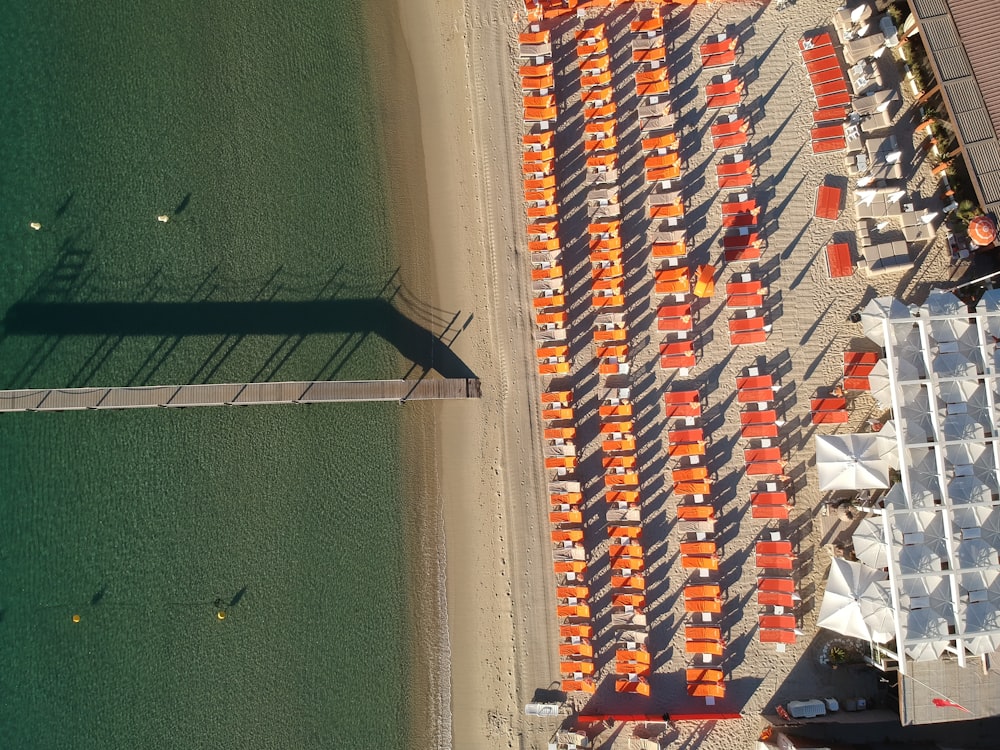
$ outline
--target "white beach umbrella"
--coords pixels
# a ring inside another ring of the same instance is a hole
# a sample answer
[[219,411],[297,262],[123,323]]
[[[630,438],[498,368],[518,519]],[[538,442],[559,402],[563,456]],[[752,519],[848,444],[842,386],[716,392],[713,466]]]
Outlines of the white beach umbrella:
[[925,578],[914,578],[900,579],[898,582],[898,598],[901,610],[906,610],[917,609],[923,606],[929,606],[929,598],[930,590]]
[[921,573],[936,573],[941,571],[942,557],[935,549],[928,545],[908,545],[899,548],[896,552],[898,556],[897,561],[899,570],[902,574]]
[[945,460],[952,466],[979,465],[983,471],[989,471],[989,462],[983,460],[987,449],[984,442],[964,442],[944,445]]
[[985,441],[985,431],[983,425],[975,421],[967,414],[954,414],[946,415],[941,424],[942,430],[945,440],[954,440]]
[[898,445],[898,439],[896,424],[894,420],[888,420],[883,425],[878,434],[881,439],[882,449],[883,451],[882,456],[886,461],[890,468],[899,470],[900,464]]
[[892,605],[891,595],[886,581],[877,581],[870,584],[862,593],[859,604],[864,622],[871,635],[871,640],[880,643],[887,643],[895,638],[895,611]]
[[956,317],[943,320],[931,320],[929,326],[929,333],[933,343],[960,342],[967,347],[973,341],[973,337],[977,335],[973,326],[967,317]]
[[900,320],[910,320],[909,325],[913,325],[909,308],[902,301],[889,296],[876,298],[867,303],[861,312],[861,322],[864,333],[869,339],[880,345],[885,346],[885,339],[882,321],[886,318]]
[[987,329],[991,335],[1000,337],[1000,288],[986,290],[977,305],[977,311],[987,313],[986,324]]
[[972,475],[954,477],[948,482],[947,489],[950,500],[955,504],[991,503],[993,494],[991,486],[978,476]]
[[[995,507],[983,514],[980,525],[980,534],[984,541],[996,550],[1000,550],[1000,507]],[[984,510],[983,505],[976,510]]]
[[889,552],[883,536],[883,530],[881,524],[866,517],[859,524],[852,537],[855,554],[860,562],[874,569],[885,569],[889,563]]
[[816,459],[820,490],[889,488],[888,465],[880,450],[881,446],[876,434],[848,434],[844,435],[819,435],[815,437]]
[[916,661],[930,661],[940,657],[947,646],[948,636],[948,620],[932,608],[922,608],[899,614],[904,623],[905,639],[935,639],[915,644],[907,644],[905,652]]
[[1000,612],[990,601],[979,601],[962,604],[960,618],[960,633],[969,635],[964,641],[966,648],[974,655],[980,655],[995,652],[1000,646]]
[[915,544],[926,545],[938,540],[943,540],[944,536],[943,524],[940,512],[929,510],[910,510],[894,513],[890,519],[890,527],[894,544],[901,546]]
[[840,558],[834,558],[831,567],[816,625],[844,635],[868,640],[872,635],[865,622],[860,605],[860,598],[865,589],[873,582],[885,579],[886,573]]
[[906,494],[901,482],[894,484],[885,495],[883,499],[886,507],[902,511],[911,509],[934,508],[936,493],[919,481],[911,481],[909,498]]
[[930,292],[925,303],[921,306],[920,311],[922,315],[931,315],[935,316],[948,315],[955,315],[963,313],[968,313],[968,309],[967,305],[951,292],[941,289],[935,289]]
[[936,448],[917,447],[908,450],[908,462],[904,468],[911,484],[919,483],[928,487],[935,487],[938,483],[939,472],[936,457]]
[[[952,526],[958,539],[986,538],[982,525],[992,516],[993,512],[989,506],[981,505],[968,505],[954,508],[952,512]],[[996,547],[988,539],[987,542]]]
[[1000,571],[984,568],[985,569],[971,570],[959,574],[959,581],[960,593],[968,599],[979,599],[984,597],[992,597],[1000,600]]
[[969,377],[973,378],[978,374],[976,368],[975,364],[966,357],[958,353],[949,352],[934,356],[931,363],[934,373],[940,377]]
[[957,546],[956,554],[960,568],[987,568],[1000,565],[997,550],[981,538],[971,538],[960,541]]

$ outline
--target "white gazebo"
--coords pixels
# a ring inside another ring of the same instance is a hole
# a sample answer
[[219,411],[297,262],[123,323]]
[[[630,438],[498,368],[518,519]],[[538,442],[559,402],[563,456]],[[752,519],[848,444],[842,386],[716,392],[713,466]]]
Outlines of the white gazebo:
[[878,613],[880,599],[891,605],[894,642],[880,648],[898,661],[900,673],[907,674],[907,659],[926,662],[951,653],[963,667],[968,659],[1000,648],[1000,375],[1000,290],[988,291],[974,312],[950,292],[933,291],[924,305],[909,307],[883,297],[864,308],[864,333],[886,351],[876,377],[879,400],[892,410],[892,421],[881,437],[891,439],[889,465],[901,475],[886,495],[884,504],[854,538],[863,549],[858,558],[888,576],[859,601],[866,622],[886,630],[890,622]]

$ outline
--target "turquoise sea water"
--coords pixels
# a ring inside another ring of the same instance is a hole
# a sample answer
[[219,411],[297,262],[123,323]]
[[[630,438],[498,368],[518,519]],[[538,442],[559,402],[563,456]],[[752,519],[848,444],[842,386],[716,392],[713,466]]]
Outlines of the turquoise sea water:
[[[369,333],[360,301],[390,297],[394,266],[383,187],[377,113],[369,94],[361,15],[356,0],[288,4],[166,0],[160,3],[40,2],[8,4],[0,33],[0,312],[0,388],[402,376],[406,367],[383,329]],[[13,748],[404,747],[407,735],[404,516],[399,481],[398,406],[351,406],[0,415],[0,644],[0,746]],[[203,300],[231,304],[205,320],[196,304]],[[149,303],[177,303],[168,314],[150,313]]]

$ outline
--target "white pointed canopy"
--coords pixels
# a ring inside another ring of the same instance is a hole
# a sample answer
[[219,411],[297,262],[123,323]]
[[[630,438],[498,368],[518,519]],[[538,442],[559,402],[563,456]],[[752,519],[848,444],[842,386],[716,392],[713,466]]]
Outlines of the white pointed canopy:
[[857,563],[834,557],[831,567],[818,617],[817,625],[843,635],[868,640],[873,635],[865,622],[860,602],[863,593],[872,583],[886,579],[886,574]]
[[815,440],[819,490],[863,489],[887,488],[889,484],[888,477],[888,464],[883,455],[879,436],[875,434],[848,434],[844,435],[817,435]]

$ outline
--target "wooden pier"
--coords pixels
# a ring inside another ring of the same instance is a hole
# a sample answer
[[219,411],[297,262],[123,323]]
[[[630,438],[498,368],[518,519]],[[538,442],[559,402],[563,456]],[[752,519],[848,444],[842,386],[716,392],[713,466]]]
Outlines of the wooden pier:
[[45,389],[0,390],[0,412],[55,411],[146,408],[157,407],[234,406],[276,404],[309,404],[366,401],[395,401],[400,403],[415,400],[467,399],[481,397],[480,380],[473,378],[361,381],[308,381],[260,383]]

